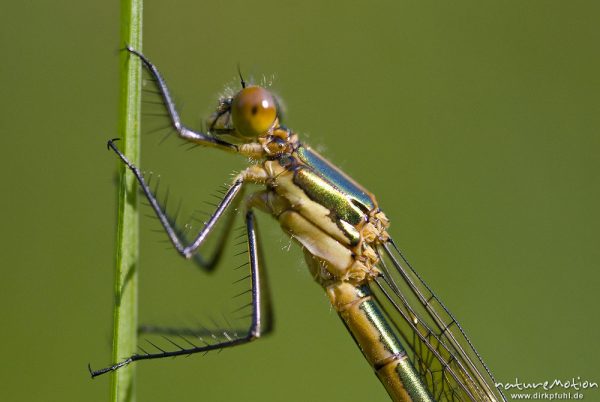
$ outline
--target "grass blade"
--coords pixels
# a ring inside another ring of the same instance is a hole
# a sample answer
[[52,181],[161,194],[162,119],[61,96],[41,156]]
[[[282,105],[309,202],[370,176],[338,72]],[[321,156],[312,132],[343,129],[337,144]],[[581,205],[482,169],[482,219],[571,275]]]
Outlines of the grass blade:
[[[115,275],[115,296],[113,342],[113,362],[136,353],[137,344],[137,280],[139,245],[139,221],[137,184],[132,173],[119,162],[120,170],[120,182],[118,202],[118,216]],[[141,93],[141,66],[138,58],[130,56],[128,52],[122,50],[120,60],[121,66],[120,121],[119,125],[121,139],[120,146],[131,162],[139,166],[140,159],[140,115]],[[121,43],[123,47],[127,44],[138,50],[142,49],[142,0],[121,0]],[[135,402],[135,378],[134,365],[130,365],[113,372],[111,382],[111,402]]]

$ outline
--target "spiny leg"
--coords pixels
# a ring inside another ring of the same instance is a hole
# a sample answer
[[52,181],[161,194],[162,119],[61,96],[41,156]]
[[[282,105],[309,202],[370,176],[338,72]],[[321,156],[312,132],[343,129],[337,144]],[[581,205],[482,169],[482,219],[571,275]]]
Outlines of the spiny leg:
[[247,329],[232,328],[222,329],[214,329],[202,327],[195,328],[189,327],[174,327],[151,325],[141,325],[138,329],[138,335],[159,335],[181,337],[179,338],[190,337],[200,338],[205,337],[211,337],[215,335],[220,336],[231,333],[233,334],[242,333]]
[[138,168],[130,162],[114,143],[116,139],[108,140],[107,146],[115,152],[123,162],[134,174],[141,188],[158,218],[173,245],[179,253],[187,259],[190,259],[206,238],[209,233],[213,230],[219,219],[223,216],[227,209],[236,198],[243,188],[244,181],[240,178],[233,183],[218,205],[216,210],[209,220],[205,224],[191,244],[185,246],[179,236],[176,229],[172,225],[168,216],[164,211]]
[[[191,259],[194,263],[207,272],[213,271],[217,266],[223,254],[230,236],[233,231],[233,225],[236,219],[236,213],[241,197],[237,197],[228,208],[227,216],[224,223],[215,246],[211,253],[207,254],[198,252],[194,253]],[[169,193],[168,188],[162,202],[159,201],[160,208],[167,217],[171,226],[179,238],[184,238],[192,229],[191,224],[181,227],[177,225],[177,218],[179,215],[181,204],[180,202],[174,215],[167,212],[167,204]],[[230,186],[223,185],[218,191],[219,195],[213,194],[220,202],[226,194]],[[151,191],[154,197],[158,199],[158,192],[160,181],[157,180]],[[144,175],[148,187],[152,187],[152,174],[147,179]],[[204,221],[193,215],[191,219],[204,225]],[[202,212],[210,218],[213,213]],[[217,205],[211,203],[210,205],[217,207]],[[156,215],[152,215],[151,218],[156,218]],[[164,232],[164,227],[160,232]],[[143,204],[149,206],[151,204]]]
[[[233,225],[236,220],[236,213],[241,197],[237,197],[228,208],[227,216],[224,218],[225,222],[215,246],[214,250],[208,255],[196,251],[191,258],[193,262],[207,272],[213,271],[217,266],[222,256],[233,229]],[[177,227],[176,222],[172,219],[170,219],[171,225],[181,239],[186,233],[185,231]],[[219,198],[219,202],[225,196],[229,188],[226,188]],[[166,213],[164,202],[161,209]],[[202,222],[198,219],[194,218],[195,221]],[[213,216],[210,214],[209,219]],[[154,193],[156,197],[156,191]]]
[[206,271],[211,272],[218,264],[222,256],[230,234],[232,232],[233,224],[235,216],[234,217],[233,212],[230,217],[227,218],[227,221],[219,239],[217,242],[217,245],[212,254],[205,258],[203,254],[198,253],[194,253],[192,258],[196,264],[197,264],[201,267]]
[[185,140],[193,142],[202,145],[212,146],[231,151],[237,151],[237,146],[218,139],[206,133],[194,131],[184,126],[180,118],[165,81],[155,65],[150,62],[144,55],[131,47],[127,45],[126,50],[140,59],[143,65],[151,75],[156,82],[165,106],[169,115],[172,125],[178,133],[179,137]]
[[[199,338],[210,337],[216,340],[216,337],[228,337],[232,334],[235,336],[240,333],[245,333],[246,329],[239,326],[233,326],[229,321],[226,315],[222,313],[221,316],[226,327],[219,324],[214,320],[220,317],[209,317],[209,323],[193,320],[189,325],[183,326],[171,326],[151,324],[143,324],[138,327],[138,336],[145,335],[156,335],[183,338],[188,337]],[[234,238],[238,240],[234,246],[248,245],[248,237],[246,225],[236,228],[235,232],[239,232],[242,228],[244,233],[240,233]],[[251,262],[247,258],[244,263],[237,265],[234,269],[236,272],[242,270],[246,271]],[[233,299],[246,296],[253,290],[250,288],[245,288],[245,290],[234,295]],[[233,282],[234,285],[250,278],[250,274]],[[241,307],[230,312],[237,313],[252,304],[248,303]],[[248,253],[247,246],[244,252],[235,254],[240,256]],[[223,243],[218,245],[220,250],[225,249],[225,244]],[[196,252],[194,259],[200,255]],[[246,318],[250,316],[236,317],[239,318]],[[260,282],[265,284],[265,279]],[[262,262],[258,262],[262,267]]]
[[196,346],[186,340],[192,347],[183,347],[172,341],[168,341],[179,349],[172,351],[165,351],[157,347],[162,352],[154,353],[135,354],[114,365],[98,370],[93,370],[88,366],[92,378],[118,369],[135,361],[155,359],[200,353],[227,348],[248,343],[271,331],[271,308],[269,298],[269,293],[263,270],[260,265],[261,258],[259,248],[254,213],[248,210],[245,217],[248,237],[248,247],[251,281],[251,304],[252,308],[251,319],[251,324],[245,335],[220,342],[203,346]]

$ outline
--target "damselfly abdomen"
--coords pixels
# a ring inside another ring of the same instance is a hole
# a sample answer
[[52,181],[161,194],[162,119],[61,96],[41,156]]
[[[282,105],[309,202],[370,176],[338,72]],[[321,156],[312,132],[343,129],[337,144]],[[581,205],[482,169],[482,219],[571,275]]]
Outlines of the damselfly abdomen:
[[[209,119],[207,133],[192,131],[182,124],[165,83],[155,66],[139,52],[128,48],[130,53],[138,57],[156,82],[172,123],[180,138],[201,145],[210,146],[245,156],[254,161],[235,178],[214,212],[191,243],[186,245],[136,166],[132,165],[111,139],[108,145],[132,171],[174,246],[182,256],[191,259],[229,208],[241,199],[245,214],[252,296],[252,322],[246,334],[210,344],[182,346],[173,342],[176,350],[136,354],[109,367],[92,372],[92,377],[115,370],[134,361],[186,355],[231,347],[252,341],[270,330],[270,312],[265,282],[261,280],[261,259],[256,231],[254,209],[262,210],[277,219],[283,230],[302,246],[307,264],[313,277],[325,290],[333,306],[392,399],[396,401],[491,401],[506,400],[494,384],[493,377],[454,318],[408,263],[388,233],[389,222],[373,195],[301,141],[296,133],[282,125],[276,99],[266,88],[241,82],[241,88],[235,95],[223,97],[216,111]],[[241,198],[247,184],[260,184],[264,189]]]

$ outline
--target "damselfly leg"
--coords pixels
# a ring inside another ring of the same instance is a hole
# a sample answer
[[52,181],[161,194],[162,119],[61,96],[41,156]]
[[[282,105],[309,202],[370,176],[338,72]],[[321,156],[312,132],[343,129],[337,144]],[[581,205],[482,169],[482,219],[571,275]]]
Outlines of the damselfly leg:
[[[154,359],[187,355],[232,347],[250,342],[269,332],[272,328],[272,315],[268,288],[265,275],[262,271],[262,259],[260,250],[254,213],[249,209],[246,213],[245,218],[251,282],[251,324],[246,333],[236,337],[228,337],[226,341],[200,346],[196,345],[185,337],[185,332],[171,329],[171,334],[176,335],[185,342],[187,346],[183,346],[170,339],[166,339],[178,349],[171,351],[167,351],[157,347],[161,352],[135,354],[111,366],[98,370],[90,370],[90,374],[94,377],[113,371],[134,361]],[[231,204],[242,191],[245,178],[251,181],[254,179],[251,174],[241,175],[233,184],[218,205],[216,210],[190,245],[185,246],[152,192],[138,168],[126,158],[111,140],[108,145],[134,174],[141,188],[164,228],[171,241],[179,253],[186,258],[191,258],[193,254],[201,245]]]
[[232,151],[236,151],[236,146],[220,140],[208,134],[192,130],[186,127],[181,121],[165,81],[156,66],[147,59],[143,54],[128,46],[125,49],[139,58],[156,83],[169,116],[173,127],[177,132],[180,138],[192,142],[202,145],[211,146]]

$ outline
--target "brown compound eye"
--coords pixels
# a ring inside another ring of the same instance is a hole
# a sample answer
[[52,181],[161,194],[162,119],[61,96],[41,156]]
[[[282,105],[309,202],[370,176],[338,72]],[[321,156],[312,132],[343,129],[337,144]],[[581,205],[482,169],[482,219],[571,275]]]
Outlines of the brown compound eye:
[[277,117],[277,110],[274,98],[268,90],[258,86],[251,86],[243,89],[238,92],[233,99],[231,109],[231,114],[234,126],[241,136],[251,138],[255,138],[271,129]]

